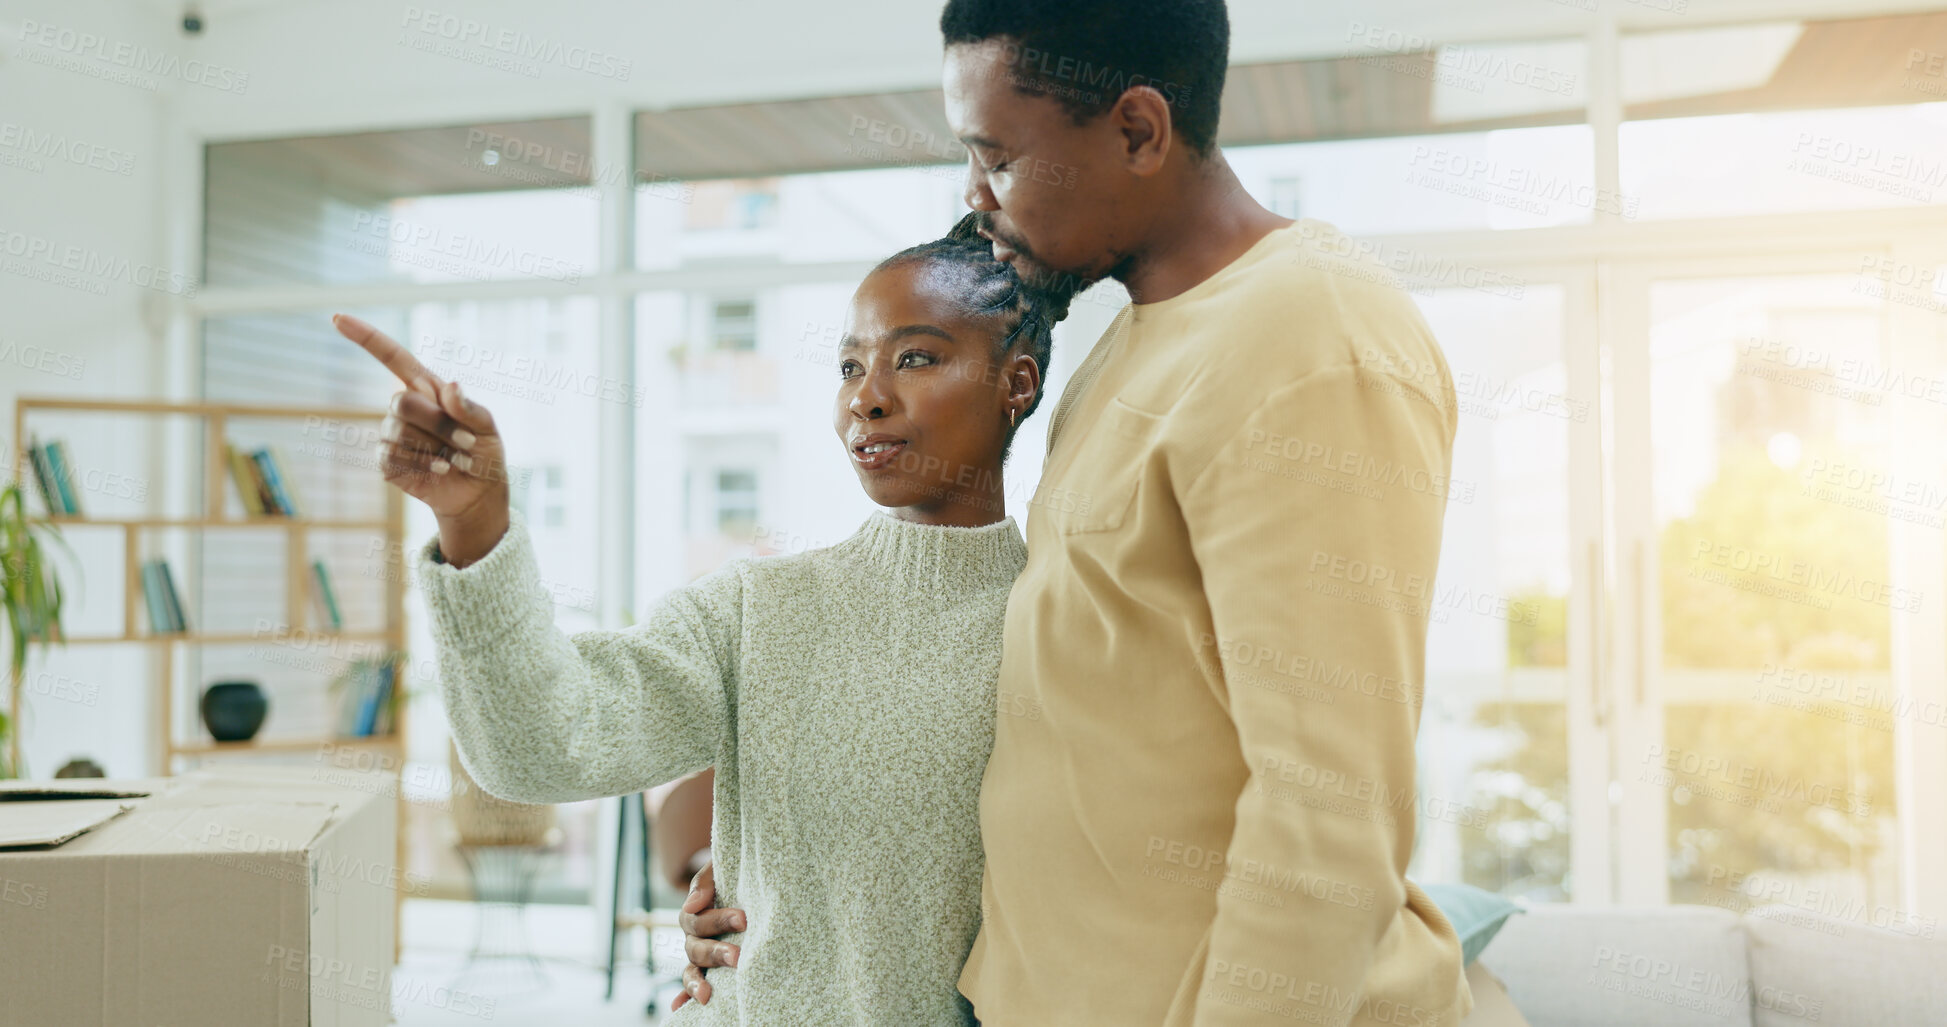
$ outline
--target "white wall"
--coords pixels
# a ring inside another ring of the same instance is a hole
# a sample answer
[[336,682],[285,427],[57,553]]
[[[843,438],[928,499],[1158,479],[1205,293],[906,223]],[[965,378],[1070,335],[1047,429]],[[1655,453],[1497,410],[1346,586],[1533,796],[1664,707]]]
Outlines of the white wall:
[[[156,392],[167,289],[184,290],[194,270],[168,266],[160,241],[161,205],[168,174],[162,123],[170,92],[161,82],[151,90],[41,63],[33,58],[65,60],[99,71],[117,68],[78,50],[80,36],[47,48],[23,37],[24,22],[82,28],[103,40],[105,51],[152,52],[168,41],[144,10],[104,0],[64,0],[60,3],[0,2],[0,442],[11,475],[15,438],[13,412],[19,395],[143,398]],[[44,777],[74,755],[89,754],[115,774],[142,774],[146,767],[148,654],[140,647],[75,647],[51,664],[29,665],[24,756],[31,772]],[[64,436],[84,476],[83,510],[89,514],[135,513],[142,497],[163,487],[154,470],[154,434],[135,421],[37,419],[28,426]],[[111,614],[109,623],[90,621],[88,628],[119,632],[120,552],[114,529],[69,529],[86,560],[80,581],[64,576],[70,593],[79,586],[91,608]]]

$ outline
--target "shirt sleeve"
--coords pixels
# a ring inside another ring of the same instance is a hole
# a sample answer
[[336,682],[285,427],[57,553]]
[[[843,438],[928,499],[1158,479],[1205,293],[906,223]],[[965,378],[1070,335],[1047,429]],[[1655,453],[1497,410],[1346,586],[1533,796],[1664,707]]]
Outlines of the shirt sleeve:
[[[1169,1024],[1216,1025],[1391,1022],[1398,1010],[1367,1011],[1371,995],[1436,994],[1438,982],[1372,981],[1377,954],[1391,946],[1441,944],[1412,934],[1448,934],[1455,976],[1460,965],[1450,928],[1422,920],[1405,878],[1415,830],[1415,739],[1420,715],[1428,612],[1439,554],[1455,421],[1450,395],[1428,396],[1421,386],[1349,363],[1319,369],[1265,396],[1184,490],[1180,501],[1208,603],[1225,697],[1249,777],[1236,800],[1224,875],[1248,881],[1298,882],[1297,903],[1274,907],[1219,888],[1196,994],[1180,993]],[[1345,688],[1283,689],[1268,668]],[[1418,966],[1415,972],[1437,978],[1447,967]]]
[[524,517],[515,508],[506,534],[478,561],[458,569],[437,558],[437,534],[417,550],[414,567],[429,609],[446,712],[462,764],[487,793],[506,800],[531,803],[558,803],[638,792],[713,765],[728,740],[740,647],[743,580],[738,560],[662,597],[642,622],[623,630],[587,630],[568,635],[554,625],[552,600],[543,588]]

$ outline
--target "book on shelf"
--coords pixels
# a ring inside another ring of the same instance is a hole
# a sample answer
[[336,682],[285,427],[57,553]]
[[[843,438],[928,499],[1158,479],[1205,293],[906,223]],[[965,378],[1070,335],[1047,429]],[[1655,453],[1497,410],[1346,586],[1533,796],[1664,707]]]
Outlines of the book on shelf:
[[394,733],[397,704],[394,700],[397,680],[397,662],[386,665],[382,676],[376,721],[373,733],[380,736],[388,736]]
[[293,479],[288,475],[281,448],[274,446],[261,446],[246,452],[225,441],[225,452],[231,475],[247,515],[252,517],[273,516],[297,517],[302,514]]
[[379,658],[362,658],[353,662],[333,685],[341,690],[337,732],[340,737],[371,737],[391,734],[396,724],[396,672],[399,658],[395,655]]
[[152,558],[141,565],[141,576],[151,634],[161,634],[187,631],[181,602],[167,561],[163,558]]
[[163,619],[166,608],[161,599],[160,578],[152,561],[145,561],[140,567],[140,576],[144,597],[145,608],[148,614],[150,634],[160,633],[166,630]]
[[28,448],[29,458],[34,471],[36,482],[48,513],[52,515],[62,512],[58,497],[58,490],[54,487],[52,471],[37,436],[30,433]]
[[82,512],[78,498],[79,490],[74,480],[72,460],[68,453],[64,440],[56,439],[42,444],[36,435],[30,435],[28,450],[37,483],[49,516],[80,516]]
[[310,592],[321,623],[335,631],[344,628],[341,611],[337,603],[327,568],[323,560],[314,558],[311,564]]
[[263,516],[270,511],[267,504],[268,492],[253,460],[243,452],[225,441],[225,454],[230,468],[230,472],[246,514],[255,517]]
[[273,444],[265,448],[271,454],[273,467],[277,472],[278,486],[285,499],[287,512],[293,517],[302,516],[301,511],[308,509],[299,493],[295,476],[288,473],[288,469],[293,466],[280,446]]
[[300,515],[279,464],[277,457],[269,447],[261,447],[249,453],[267,487],[271,508],[266,512],[295,518]]
[[171,621],[174,631],[188,631],[181,597],[173,578],[173,572],[167,560],[159,560],[165,589],[165,598],[169,608]]
[[63,500],[65,514],[80,517],[83,513],[79,499],[80,490],[74,476],[74,466],[64,440],[57,438],[47,444],[47,450],[54,473],[55,484]]

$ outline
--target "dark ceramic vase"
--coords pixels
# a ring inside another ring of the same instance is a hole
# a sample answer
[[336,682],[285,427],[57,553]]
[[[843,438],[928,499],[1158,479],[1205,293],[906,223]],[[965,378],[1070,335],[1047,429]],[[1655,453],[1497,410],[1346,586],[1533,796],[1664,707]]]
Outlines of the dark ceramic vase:
[[243,741],[252,738],[261,726],[267,714],[269,700],[255,681],[239,680],[214,682],[204,693],[200,704],[202,719],[214,739],[221,742]]
[[101,778],[106,776],[102,767],[90,758],[84,757],[77,757],[62,766],[54,775],[56,779],[79,778]]

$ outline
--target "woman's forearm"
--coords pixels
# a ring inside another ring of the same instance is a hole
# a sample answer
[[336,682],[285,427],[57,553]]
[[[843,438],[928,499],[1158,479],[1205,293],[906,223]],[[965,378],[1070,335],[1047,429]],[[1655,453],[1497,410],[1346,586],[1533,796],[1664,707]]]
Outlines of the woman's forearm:
[[467,567],[441,566],[430,559],[430,545],[421,561],[448,718],[466,768],[488,793],[517,802],[556,803],[638,791],[713,764],[725,740],[740,623],[740,588],[734,571],[717,574],[664,598],[644,623],[623,631],[594,630],[567,635],[553,623],[553,607],[541,585],[525,525],[515,513],[498,541]]

